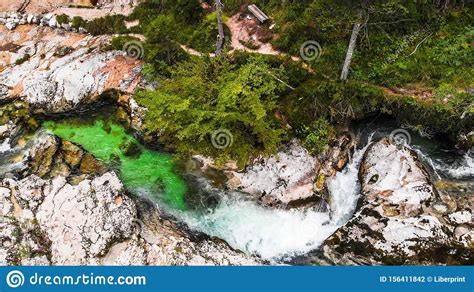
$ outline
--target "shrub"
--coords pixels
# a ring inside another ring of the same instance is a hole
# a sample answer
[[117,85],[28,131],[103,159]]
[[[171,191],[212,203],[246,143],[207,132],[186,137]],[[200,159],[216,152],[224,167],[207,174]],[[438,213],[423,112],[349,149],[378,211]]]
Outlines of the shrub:
[[84,24],[84,28],[93,35],[110,34],[122,34],[128,32],[125,23],[125,16],[121,15],[106,15],[106,16],[89,21]]
[[[278,82],[269,74],[270,67],[260,59],[253,59],[241,67],[233,67],[225,60],[209,60],[195,59],[178,65],[172,72],[172,78],[165,80],[162,87],[155,91],[148,91],[138,94],[137,99],[140,104],[147,107],[148,111],[145,120],[145,126],[150,135],[159,133],[159,140],[182,155],[201,154],[213,157],[219,162],[223,163],[230,159],[236,160],[242,167],[250,158],[260,154],[269,154],[275,152],[283,139],[285,131],[274,117],[274,112],[277,106],[277,94],[280,90]],[[213,136],[219,131],[227,140],[218,140],[219,136]],[[226,147],[215,146],[215,142],[222,142]]]
[[157,74],[163,75],[167,75],[170,69],[169,66],[181,61],[186,60],[187,54],[183,51],[178,43],[173,39],[176,34],[177,26],[172,16],[168,15],[160,15],[148,26],[145,34],[146,38],[145,46],[145,60],[155,68]]
[[73,16],[72,22],[72,26],[77,29],[80,27],[85,27],[85,26],[87,22],[83,18],[79,16],[75,16],[74,18]]
[[132,36],[125,35],[121,35],[113,38],[110,45],[112,49],[119,50],[123,50],[126,43],[128,43],[134,41],[141,41],[137,38]]
[[303,126],[299,129],[297,131],[298,136],[301,137],[303,144],[308,151],[313,155],[317,155],[323,152],[325,148],[329,143],[335,136],[336,131],[334,127],[324,118],[321,117],[318,119],[309,126]]
[[56,16],[56,21],[60,24],[67,24],[71,21],[70,20],[69,16],[65,14],[61,14],[61,15]]
[[21,58],[20,58],[15,61],[15,65],[20,65],[29,60],[31,56],[28,54],[23,55]]

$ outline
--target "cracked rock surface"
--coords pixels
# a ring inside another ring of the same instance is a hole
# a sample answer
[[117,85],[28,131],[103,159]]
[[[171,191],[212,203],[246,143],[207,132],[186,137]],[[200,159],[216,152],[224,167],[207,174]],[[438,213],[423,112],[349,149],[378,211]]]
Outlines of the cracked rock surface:
[[11,32],[5,26],[0,25],[0,86],[0,102],[9,97],[19,97],[28,103],[32,108],[50,113],[56,113],[74,110],[79,106],[92,103],[101,95],[111,90],[117,90],[125,94],[132,94],[141,81],[141,61],[125,56],[123,52],[102,50],[110,40],[109,36],[93,36],[70,32],[63,32],[48,27],[29,25],[24,25]]
[[472,204],[456,204],[454,199],[438,193],[431,183],[428,173],[418,159],[416,153],[405,147],[400,149],[385,138],[369,146],[364,156],[359,172],[362,190],[358,205],[358,212],[346,225],[340,228],[327,240],[324,249],[325,256],[335,263],[344,264],[472,264],[473,257],[474,235],[472,228]]

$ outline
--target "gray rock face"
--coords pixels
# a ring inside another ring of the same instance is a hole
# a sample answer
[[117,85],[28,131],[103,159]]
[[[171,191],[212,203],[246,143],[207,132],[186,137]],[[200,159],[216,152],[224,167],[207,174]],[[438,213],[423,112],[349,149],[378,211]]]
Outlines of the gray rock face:
[[85,180],[74,186],[66,183],[65,178],[61,177],[56,178],[51,181],[51,193],[45,194],[45,198],[38,210],[37,215],[38,222],[52,242],[51,248],[52,252],[52,264],[59,265],[72,265],[95,264],[98,257],[104,254],[108,245],[114,242],[123,240],[131,235],[133,231],[133,219],[136,215],[136,210],[133,201],[124,195],[124,191],[121,183],[115,174],[107,173],[92,180]]
[[[50,13],[43,15],[23,14],[15,12],[11,12],[9,13],[8,12],[0,14],[0,24],[5,24],[9,30],[14,30],[18,25],[33,24],[38,24],[42,26],[47,26],[54,29],[58,28],[62,28],[66,29],[66,27],[60,25],[56,19],[56,15]],[[88,33],[84,28],[82,33]],[[70,29],[70,24],[64,24],[67,25]]]
[[[474,235],[471,225],[462,231],[464,235],[455,237],[454,232],[457,224],[465,222],[467,217],[472,217],[472,210],[464,210],[460,213],[453,213],[452,217],[460,221],[452,225],[447,214],[451,212],[448,199],[439,195],[431,183],[428,174],[417,158],[415,153],[407,148],[399,149],[387,139],[382,140],[370,146],[366,153],[359,172],[360,179],[362,186],[362,193],[358,203],[360,207],[353,219],[328,239],[324,248],[326,257],[339,264],[422,264],[426,263],[451,264],[467,264],[473,257],[472,247],[474,242]],[[445,212],[441,212],[436,208],[441,205],[446,207]]]
[[[13,51],[5,51],[0,60],[0,67],[3,63],[4,70],[0,74],[0,100],[10,97],[20,97],[31,105],[33,109],[52,113],[70,111],[75,109],[79,106],[93,102],[102,94],[111,90],[116,90],[125,95],[133,93],[141,81],[141,60],[125,57],[122,52],[116,51],[102,52],[99,48],[106,45],[111,37],[103,36],[95,37],[70,33],[59,33],[51,28],[35,26],[29,31],[25,30],[10,32],[0,25],[0,32],[5,36],[0,39],[0,46],[9,46],[13,43],[18,44],[19,48]],[[28,54],[28,58],[24,57]]]
[[313,182],[316,172],[318,162],[316,158],[311,156],[295,139],[284,151],[280,152],[276,155],[266,159],[257,159],[253,165],[249,167],[243,172],[230,171],[226,173],[230,179],[228,185],[232,188],[237,188],[241,190],[258,196],[264,204],[272,206],[290,207],[297,206],[314,201]]

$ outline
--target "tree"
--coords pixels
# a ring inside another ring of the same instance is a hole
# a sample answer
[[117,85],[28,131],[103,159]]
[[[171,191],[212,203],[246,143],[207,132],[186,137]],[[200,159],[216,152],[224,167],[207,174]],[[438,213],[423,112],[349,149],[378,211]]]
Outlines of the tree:
[[174,40],[177,28],[174,17],[171,15],[159,15],[147,28],[145,35],[146,36],[145,51],[145,57],[146,61],[154,66],[157,71],[162,71],[179,61],[186,59],[186,54]]
[[348,75],[353,55],[357,42],[358,36],[362,27],[362,22],[365,21],[366,23],[367,15],[367,10],[368,0],[364,0],[361,11],[359,13],[359,17],[358,21],[354,24],[347,52],[340,78],[343,81],[347,80]]
[[151,135],[159,133],[159,140],[180,154],[185,155],[200,154],[214,157],[219,162],[226,162],[230,159],[238,161],[241,166],[248,162],[249,158],[257,155],[274,153],[281,141],[285,132],[274,116],[277,105],[277,94],[281,89],[280,84],[267,73],[270,69],[266,63],[259,59],[253,59],[239,68],[231,66],[226,57],[213,59],[197,59],[179,64],[172,72],[172,78],[162,82],[163,86],[155,91],[140,92],[137,99],[140,104],[147,107],[148,111],[145,120],[146,131]]
[[215,0],[215,4],[217,12],[218,30],[217,42],[216,47],[216,53],[215,51],[216,56],[220,56],[222,54],[224,45],[225,38],[224,31],[222,16],[222,9],[223,5],[220,0]]

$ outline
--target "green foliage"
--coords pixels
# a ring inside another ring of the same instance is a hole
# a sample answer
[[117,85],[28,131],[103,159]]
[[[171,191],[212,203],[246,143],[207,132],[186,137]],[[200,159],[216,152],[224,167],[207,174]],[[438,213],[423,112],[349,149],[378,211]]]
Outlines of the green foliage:
[[[181,30],[177,36],[176,35],[177,40],[185,44],[194,49],[203,53],[212,53],[215,51],[218,32],[217,13],[212,13],[207,15],[197,28],[195,27],[189,27],[189,29]],[[224,31],[226,38],[226,43],[230,42],[231,33],[228,27],[224,24]]]
[[28,54],[26,54],[16,60],[15,63],[15,65],[20,65],[29,60],[31,56]]
[[170,15],[160,15],[148,26],[145,34],[146,38],[145,46],[145,60],[153,66],[157,74],[163,75],[167,75],[169,71],[169,66],[181,61],[186,60],[187,56],[180,46],[173,38],[176,34],[177,27],[174,17]]
[[56,21],[60,24],[67,24],[71,21],[70,20],[69,16],[65,14],[61,14],[61,15],[56,16]]
[[[456,84],[457,88],[464,87],[473,79],[473,69],[474,51],[472,47],[474,31],[472,25],[474,19],[473,6],[456,1],[447,2],[447,6],[437,4],[445,1],[430,1],[377,0],[368,2],[368,21],[360,34],[358,44],[351,67],[351,78],[384,86],[403,86],[410,83],[419,82],[435,86],[444,83]],[[277,49],[299,57],[301,45],[307,41],[316,41],[322,46],[322,54],[319,58],[309,63],[313,68],[317,68],[317,74],[334,80],[339,77],[354,23],[359,21],[363,1],[343,0],[307,0],[295,1],[257,0],[253,2],[274,19],[276,38],[272,43]],[[234,14],[247,0],[228,0],[225,6]]]
[[177,25],[184,26],[196,25],[201,22],[204,12],[198,0],[163,0],[159,1],[151,0],[145,0],[140,3],[128,17],[129,20],[140,20],[142,27],[142,31],[146,31],[146,25],[154,20],[158,15],[172,15],[175,19]]
[[94,19],[84,24],[84,28],[93,35],[110,34],[122,34],[128,32],[125,23],[125,16],[121,15],[106,15],[106,16],[99,18]]
[[112,49],[119,50],[123,50],[125,44],[134,41],[141,41],[137,38],[132,36],[125,35],[121,35],[113,38],[110,45]]
[[370,80],[375,83],[387,86],[402,86],[409,83],[420,82],[430,86],[437,86],[442,83],[449,83],[460,87],[467,86],[474,76],[473,66],[474,54],[471,45],[474,40],[474,27],[468,26],[456,27],[452,25],[441,25],[440,30],[436,32],[425,29],[421,29],[407,35],[375,36],[371,39],[377,43],[385,43],[385,45],[369,46],[371,47],[362,46],[360,55],[358,55],[354,67],[354,73],[357,78]]
[[[136,28],[134,28],[134,32],[141,33],[145,33],[150,32],[151,27],[156,28],[156,23],[160,21],[172,30],[167,33],[167,38],[189,47],[203,53],[210,53],[215,51],[216,38],[218,33],[217,28],[217,14],[213,13],[205,14],[200,2],[196,0],[188,1],[190,0],[171,0],[159,1],[147,0],[140,3],[128,17],[129,20],[140,20],[140,25]],[[230,39],[230,30],[225,26],[225,31],[226,39]],[[163,45],[168,46],[166,39]],[[165,18],[173,22],[163,21]]]
[[[191,61],[180,63],[172,72],[172,78],[164,81],[162,87],[155,91],[142,92],[136,97],[139,103],[148,108],[145,124],[149,134],[158,134],[161,142],[174,149],[181,155],[201,154],[213,157],[219,162],[225,162],[230,159],[238,161],[241,166],[248,162],[249,158],[257,155],[275,153],[282,140],[285,132],[274,117],[274,113],[277,107],[277,95],[280,90],[280,85],[270,73],[270,69],[266,63],[259,59],[254,59],[239,67],[232,66],[227,60],[209,59],[196,59]],[[221,129],[225,129],[231,139],[223,150],[212,146],[213,133]]]
[[[197,60],[187,55],[180,47],[180,43],[206,54],[214,51],[217,32],[216,14],[203,11],[198,1],[158,1],[148,0],[142,2],[128,18],[141,20],[137,31],[146,35],[144,76],[163,85],[157,91],[140,93],[139,101],[150,109],[146,124],[152,134],[164,129],[160,140],[181,154],[198,153],[212,156],[221,161],[232,158],[244,163],[247,158],[260,153],[269,153],[278,147],[283,132],[271,114],[277,108],[312,153],[319,153],[330,140],[334,132],[333,124],[361,118],[370,112],[387,112],[404,121],[425,127],[429,125],[435,131],[456,133],[461,129],[472,127],[472,97],[460,92],[473,85],[474,35],[472,6],[466,5],[463,10],[457,1],[451,2],[448,8],[438,7],[433,1],[369,0],[369,17],[360,34],[351,67],[349,82],[341,83],[339,77],[354,23],[361,20],[359,14],[363,1],[341,0],[304,0],[298,1],[258,0],[252,1],[271,17],[275,24],[273,46],[291,56],[299,56],[301,45],[307,41],[317,41],[322,47],[321,57],[307,63],[311,70],[288,57],[262,56],[256,61],[253,54],[236,52],[224,61],[214,60]],[[213,148],[209,141],[212,132],[221,128],[229,129],[234,137],[234,145],[221,151]],[[409,84],[411,88],[428,88],[433,90],[435,96],[426,100],[393,94],[398,87],[407,88]],[[225,0],[224,4],[228,15],[239,12],[250,1],[238,0]],[[269,129],[274,141],[270,142],[255,123],[260,117],[264,129]],[[249,77],[238,74],[248,74],[265,84],[256,86]],[[265,69],[282,78],[282,82],[265,73]],[[118,48],[126,40],[118,39],[113,42]],[[235,95],[241,97],[245,104],[234,102]],[[460,123],[458,118],[466,112],[470,113]],[[253,107],[263,109],[257,112],[248,110]],[[250,43],[244,43],[250,49],[257,49]],[[271,103],[267,103],[266,95],[272,96]],[[230,38],[230,32],[226,26],[226,37]],[[267,88],[268,83],[278,89]]]
[[337,81],[330,81],[318,79],[310,79],[297,88],[297,89],[282,100],[283,107],[290,120],[290,123],[298,126],[303,125],[311,125],[313,120],[323,117],[335,123],[344,123],[348,120],[356,118],[362,118],[366,112],[376,110],[383,102],[383,92],[377,88],[358,81],[350,81],[346,83],[341,83]]
[[384,101],[385,107],[389,113],[397,117],[400,122],[415,125],[419,125],[429,129],[435,133],[443,133],[454,142],[458,133],[462,132],[467,133],[471,131],[474,124],[474,98],[470,95],[466,93],[458,93],[451,95],[449,101],[439,100],[418,100],[414,98],[394,96],[386,96]]
[[334,137],[336,133],[335,129],[328,121],[321,117],[312,123],[310,126],[302,125],[301,128],[297,130],[297,135],[301,138],[306,149],[313,155],[317,155],[323,152],[325,148]]
[[83,18],[79,16],[75,16],[74,18],[73,16],[72,22],[72,26],[77,29],[80,27],[85,27],[85,26],[87,22]]

